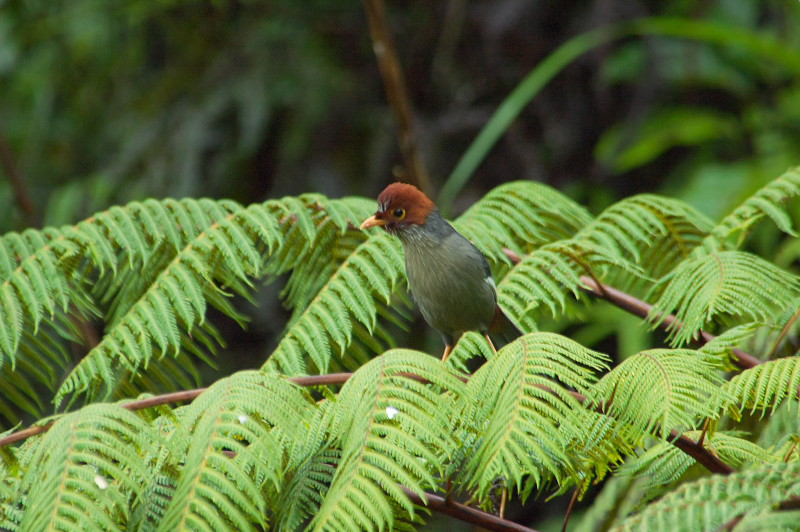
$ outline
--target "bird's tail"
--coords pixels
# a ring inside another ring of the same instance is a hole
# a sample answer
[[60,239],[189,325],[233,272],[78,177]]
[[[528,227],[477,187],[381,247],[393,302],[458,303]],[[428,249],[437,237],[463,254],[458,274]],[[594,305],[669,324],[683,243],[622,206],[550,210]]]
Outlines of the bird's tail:
[[509,343],[523,335],[523,332],[510,320],[499,306],[497,305],[493,321],[489,329],[490,336],[502,340],[502,345]]

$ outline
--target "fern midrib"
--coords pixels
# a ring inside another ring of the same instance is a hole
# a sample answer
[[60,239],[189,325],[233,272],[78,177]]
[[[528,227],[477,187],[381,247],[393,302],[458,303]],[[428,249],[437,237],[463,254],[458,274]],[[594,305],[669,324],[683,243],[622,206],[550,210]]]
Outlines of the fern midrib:
[[[204,457],[192,481],[192,487],[186,498],[187,503],[182,513],[180,522],[175,530],[185,530],[185,523],[191,512],[191,502],[194,498],[197,487],[200,485],[201,478],[211,453],[205,451]],[[220,414],[224,408],[224,404],[221,400],[216,411],[214,429],[209,439],[206,447],[207,451],[210,449],[213,453],[213,443],[216,437],[221,418]],[[231,381],[227,379],[225,383],[227,388],[226,395],[230,392],[231,386]]]
[[[484,462],[487,464],[493,464],[499,455],[514,431],[514,423],[507,423],[506,428],[503,435],[500,439],[502,445],[496,445],[491,457]],[[519,413],[522,407],[522,401],[518,399],[525,396],[524,390],[525,388],[525,380],[524,375],[518,379],[518,387],[516,395],[517,399],[514,403],[513,415],[511,419],[519,419]],[[519,375],[520,372],[524,373],[526,366],[527,368],[528,347],[526,343],[522,342],[523,363],[514,365],[515,374]]]
[[[371,430],[376,418],[375,414],[376,410],[377,399],[380,395],[384,382],[386,363],[384,358],[381,358],[379,378],[372,399],[373,405],[370,418],[367,425],[367,429],[364,432],[364,436],[355,458],[351,458],[351,462],[354,464],[355,474],[349,477],[344,487],[340,487],[335,494],[333,508],[339,507],[339,502],[351,491],[346,488],[350,485],[358,472],[358,466],[367,450],[367,442],[371,434]],[[330,487],[332,487],[337,479],[333,479],[327,493],[330,494]],[[324,517],[327,522],[332,512],[328,510],[328,514]],[[320,530],[319,523],[315,530]],[[329,499],[326,496],[325,500],[326,504]],[[337,468],[337,473],[342,469]]]
[[66,458],[62,472],[62,478],[59,484],[58,493],[51,512],[51,516],[47,523],[56,523],[61,505],[62,496],[67,492],[66,481],[69,477],[69,464],[75,444],[76,436],[75,424],[71,428],[70,441]]
[[[66,378],[56,393],[56,404],[70,391],[63,391],[66,384],[75,379],[85,363],[93,356],[102,356],[101,348],[114,333],[119,328],[127,325],[128,317],[137,315],[137,310],[142,307],[147,308],[145,304],[151,294],[156,294],[160,293],[159,286],[163,279],[169,276],[172,269],[181,262],[186,253],[198,247],[204,240],[210,231],[219,227],[223,221],[234,217],[236,213],[230,213],[201,232],[180,251],[175,257],[156,277],[153,282],[129,308],[124,317],[118,321],[115,327],[106,333],[100,343],[87,353]],[[122,353],[112,353],[112,360],[122,358],[129,359]],[[136,366],[143,362],[137,358],[133,358]],[[143,341],[157,342],[152,336]],[[197,316],[197,323],[201,322],[205,317]],[[186,324],[188,330],[195,324]],[[179,321],[179,315],[174,315],[175,320]],[[79,380],[71,384],[80,384]],[[138,343],[137,349],[142,346]],[[92,353],[100,353],[95,355]]]

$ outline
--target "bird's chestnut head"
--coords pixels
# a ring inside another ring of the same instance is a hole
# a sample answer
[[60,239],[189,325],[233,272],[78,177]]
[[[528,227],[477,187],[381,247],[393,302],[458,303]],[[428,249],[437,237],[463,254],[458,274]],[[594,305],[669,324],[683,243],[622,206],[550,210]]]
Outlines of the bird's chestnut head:
[[378,197],[378,209],[376,213],[361,224],[361,229],[377,226],[381,226],[389,232],[393,232],[425,224],[429,214],[435,209],[434,203],[418,189],[412,185],[398,182],[391,184],[384,189]]

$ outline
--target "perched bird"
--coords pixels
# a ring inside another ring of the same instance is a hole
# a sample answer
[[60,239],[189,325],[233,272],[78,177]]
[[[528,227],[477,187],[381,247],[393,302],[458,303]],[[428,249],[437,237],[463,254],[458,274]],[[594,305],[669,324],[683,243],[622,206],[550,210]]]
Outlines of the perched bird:
[[414,299],[427,323],[441,334],[445,344],[443,362],[447,359],[459,337],[466,331],[478,331],[485,336],[493,350],[495,349],[488,333],[496,334],[507,343],[522,334],[497,304],[497,289],[488,264],[483,254],[440,215],[434,203],[412,184],[394,183],[384,189],[378,198],[378,211],[361,224],[361,229],[380,226],[400,239],[404,248],[408,281]]

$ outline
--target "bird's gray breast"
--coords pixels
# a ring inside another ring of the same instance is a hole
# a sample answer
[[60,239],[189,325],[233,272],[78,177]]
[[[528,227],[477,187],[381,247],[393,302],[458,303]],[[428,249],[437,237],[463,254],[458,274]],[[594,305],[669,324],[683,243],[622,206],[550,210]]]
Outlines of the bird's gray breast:
[[404,239],[407,274],[413,296],[427,322],[446,336],[455,337],[466,331],[475,330],[484,332],[488,330],[494,315],[496,304],[496,291],[486,259],[471,243],[453,229],[447,234],[432,238],[421,235],[406,235],[416,240]]

